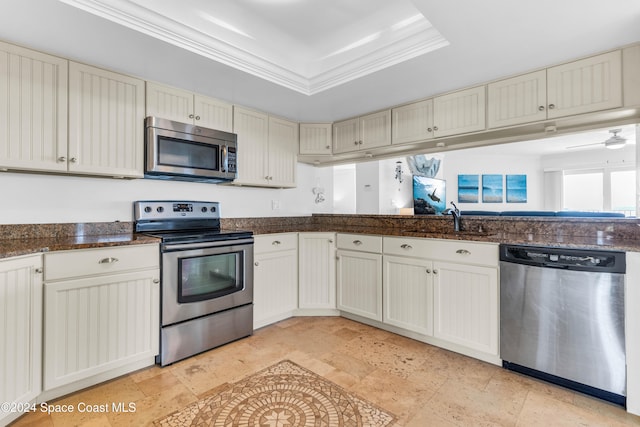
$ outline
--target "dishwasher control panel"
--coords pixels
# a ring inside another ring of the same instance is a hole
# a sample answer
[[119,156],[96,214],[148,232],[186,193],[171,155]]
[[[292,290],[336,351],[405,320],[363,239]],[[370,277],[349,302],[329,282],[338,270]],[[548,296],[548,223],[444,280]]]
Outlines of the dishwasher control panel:
[[500,250],[500,260],[502,261],[535,266],[560,268],[576,270],[621,273],[625,273],[626,267],[625,255],[624,252],[566,248],[543,247],[519,245],[501,245]]

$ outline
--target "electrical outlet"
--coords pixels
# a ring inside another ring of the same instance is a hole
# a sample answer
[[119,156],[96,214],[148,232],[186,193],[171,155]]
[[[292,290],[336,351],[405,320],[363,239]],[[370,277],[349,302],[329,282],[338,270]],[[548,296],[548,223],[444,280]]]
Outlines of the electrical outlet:
[[271,202],[272,206],[272,210],[279,210],[280,208],[280,201],[278,200],[272,200]]

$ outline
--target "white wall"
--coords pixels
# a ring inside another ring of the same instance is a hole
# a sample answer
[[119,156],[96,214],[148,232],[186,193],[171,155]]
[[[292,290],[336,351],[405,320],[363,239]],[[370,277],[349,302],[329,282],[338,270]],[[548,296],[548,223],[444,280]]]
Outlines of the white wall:
[[333,205],[334,213],[347,214],[356,214],[356,164],[348,164],[327,168],[333,170],[334,185],[333,200]]
[[[321,212],[328,213],[333,211],[333,178],[331,168],[316,168],[303,164],[298,164],[298,187],[293,189],[276,189],[241,187],[211,184],[143,179],[125,180],[102,178],[0,172],[0,224],[91,222],[132,221],[132,202],[136,200],[170,199],[219,201],[222,217],[258,217],[308,215]],[[311,189],[315,186],[325,187],[325,202],[317,205]],[[281,207],[274,211],[271,204],[275,199]]]
[[360,163],[356,164],[356,214],[379,214],[379,208],[380,191],[379,180],[379,161]]

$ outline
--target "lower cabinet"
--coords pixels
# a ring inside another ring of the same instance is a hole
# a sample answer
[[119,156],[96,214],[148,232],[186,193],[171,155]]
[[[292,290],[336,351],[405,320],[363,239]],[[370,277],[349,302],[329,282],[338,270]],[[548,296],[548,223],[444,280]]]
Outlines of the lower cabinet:
[[329,309],[336,310],[336,258],[335,233],[311,232],[299,234],[299,288],[298,303],[299,309],[318,309],[322,310]]
[[64,388],[63,393],[91,385],[91,381],[81,382],[96,376],[96,383],[124,373],[141,367],[139,363],[150,361],[158,354],[159,322],[159,254],[157,245],[136,245],[121,247],[53,252],[45,254],[44,317],[44,391],[78,383],[78,387]]
[[383,299],[382,292],[382,236],[368,236],[349,234],[337,234],[337,308],[342,311],[382,322],[382,303]]
[[297,233],[287,233],[283,234],[254,235],[254,318],[254,329],[291,317],[298,306],[298,238]]
[[439,262],[434,262],[433,266],[434,276],[434,337],[442,339],[481,352],[498,356],[499,350],[499,311],[498,307],[499,291],[497,268],[467,265],[455,263]]
[[383,284],[384,292],[384,310],[383,319],[384,323],[424,335],[431,336],[433,332],[433,275],[432,271],[433,267],[431,260],[384,255],[383,260],[384,280]]
[[19,411],[26,404],[35,400],[41,391],[42,319],[42,256],[38,254],[29,256],[4,259],[0,260],[0,391],[0,402],[4,405],[15,405],[16,412],[0,410],[0,425],[5,425],[23,414]]

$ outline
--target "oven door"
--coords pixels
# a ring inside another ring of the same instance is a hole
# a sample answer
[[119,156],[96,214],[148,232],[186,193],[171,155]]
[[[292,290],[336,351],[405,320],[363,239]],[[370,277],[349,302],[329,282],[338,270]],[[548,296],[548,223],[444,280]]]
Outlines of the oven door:
[[253,238],[237,240],[186,244],[164,244],[162,250],[162,327],[240,306],[252,303],[253,297]]

